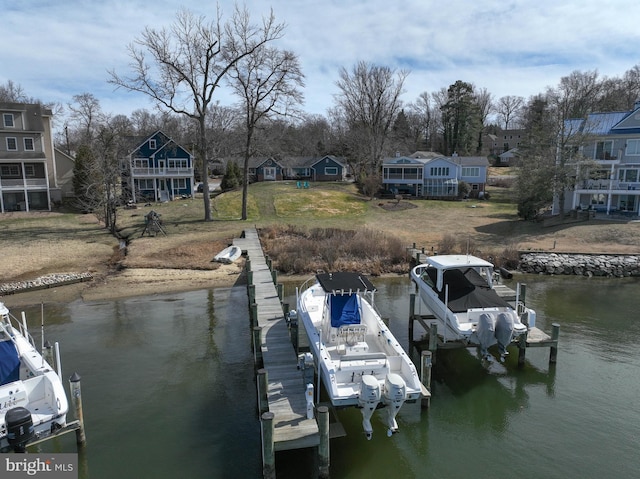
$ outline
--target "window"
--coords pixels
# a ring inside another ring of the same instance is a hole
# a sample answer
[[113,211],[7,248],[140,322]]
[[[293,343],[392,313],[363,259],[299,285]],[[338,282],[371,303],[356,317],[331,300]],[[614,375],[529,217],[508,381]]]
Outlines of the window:
[[596,142],[596,146],[595,159],[598,160],[609,160],[616,159],[612,157],[613,145],[613,140],[608,140],[606,141],[600,141]]
[[9,176],[14,177],[21,177],[19,165],[2,165],[0,168],[0,173],[2,176],[9,177]]
[[639,170],[637,169],[628,169],[624,170],[619,170],[618,179],[623,182],[625,182],[634,183],[638,181],[638,174]]
[[34,142],[33,138],[24,138],[24,150],[27,151],[33,151],[34,149]]
[[186,159],[169,159],[168,162],[168,167],[173,169],[178,168],[188,168],[188,160]]
[[156,148],[156,141],[155,139],[151,139],[150,141],[149,139],[149,148],[155,150]]
[[626,149],[625,154],[628,155],[640,155],[640,139],[632,139],[627,141]]
[[174,188],[179,189],[186,189],[187,187],[186,179],[184,178],[173,179],[174,184]]
[[26,164],[24,165],[25,175],[27,177],[35,177],[35,169],[34,165],[30,164]]
[[338,168],[336,167],[325,167],[324,172],[325,175],[330,176],[334,176],[338,174]]
[[449,167],[431,167],[430,170],[430,176],[449,176]]
[[4,126],[7,127],[14,127],[14,119],[13,114],[9,113],[5,113],[4,115],[3,113],[3,118]]
[[134,168],[148,168],[149,166],[149,160],[147,159],[135,159],[134,158],[133,163]]
[[154,180],[152,179],[139,179],[138,181],[137,179],[138,185],[138,189],[141,190],[153,190],[154,188]]
[[15,137],[8,137],[6,138],[6,142],[7,150],[10,151],[17,151],[17,141]]
[[479,177],[480,175],[480,168],[478,167],[462,167],[462,176],[467,177]]

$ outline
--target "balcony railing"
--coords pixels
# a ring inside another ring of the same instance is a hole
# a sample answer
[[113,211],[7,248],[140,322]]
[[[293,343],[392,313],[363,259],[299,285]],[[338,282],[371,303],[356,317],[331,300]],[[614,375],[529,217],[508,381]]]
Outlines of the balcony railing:
[[594,180],[590,181],[584,181],[580,189],[585,190],[617,190],[621,191],[628,190],[640,190],[640,182],[624,182],[616,180],[611,181],[607,180]]
[[167,167],[163,168],[132,168],[132,175],[138,177],[147,177],[170,176],[183,176],[185,177],[192,176],[194,169],[192,168],[170,168]]
[[46,178],[28,178],[26,179],[0,179],[0,184],[2,188],[6,188],[43,187],[47,187],[47,182]]

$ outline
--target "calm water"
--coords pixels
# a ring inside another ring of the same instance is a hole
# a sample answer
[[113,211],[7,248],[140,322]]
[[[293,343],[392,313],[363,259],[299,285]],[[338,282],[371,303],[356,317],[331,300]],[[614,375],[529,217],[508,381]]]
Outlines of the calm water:
[[[486,478],[516,476],[520,478],[569,478],[638,477],[640,458],[637,435],[640,428],[640,354],[636,345],[640,332],[638,280],[528,277],[527,303],[538,311],[537,326],[549,332],[551,323],[561,323],[560,343],[557,366],[548,368],[548,348],[528,349],[525,369],[516,369],[517,350],[513,350],[503,374],[489,374],[466,350],[439,353],[430,410],[404,407],[399,418],[400,433],[387,439],[382,421],[374,416],[374,439],[368,442],[361,433],[360,412],[346,409],[338,414],[349,436],[331,441],[331,474],[333,478]],[[260,445],[244,286],[104,302],[46,306],[48,340],[60,342],[65,378],[77,370],[81,375],[88,448],[82,456],[82,478],[257,478],[261,476]],[[379,289],[376,302],[395,335],[407,346],[409,295],[414,290],[407,278],[374,280]],[[277,453],[278,478],[313,478],[316,459],[311,451]],[[76,449],[73,433],[40,449],[70,452]],[[39,307],[26,311],[32,323],[39,327]],[[293,305],[294,284],[285,284],[287,298]]]

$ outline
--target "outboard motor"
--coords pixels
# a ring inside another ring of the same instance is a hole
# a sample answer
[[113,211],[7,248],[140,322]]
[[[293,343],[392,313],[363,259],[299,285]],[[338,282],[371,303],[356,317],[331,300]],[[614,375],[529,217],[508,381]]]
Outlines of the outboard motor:
[[359,405],[362,409],[363,423],[363,427],[368,440],[372,439],[372,433],[371,418],[381,398],[380,386],[378,380],[373,375],[363,375],[361,384],[359,400]]
[[507,347],[512,341],[514,326],[514,320],[512,314],[503,313],[499,313],[495,325],[495,335],[498,345],[499,353],[500,351],[501,361],[504,361],[505,356],[508,355]]
[[26,444],[35,436],[32,417],[30,412],[26,408],[20,407],[15,407],[6,412],[5,419],[7,434],[7,439],[10,445],[16,453],[24,453],[26,450]]
[[388,415],[388,427],[387,434],[390,438],[393,433],[397,432],[398,426],[395,418],[406,399],[406,385],[403,379],[400,375],[393,373],[388,373],[385,379],[385,384],[383,398],[384,403],[387,407]]
[[482,359],[489,359],[488,347],[495,343],[495,320],[492,314],[488,313],[482,313],[479,317],[476,330],[476,334],[478,338]]

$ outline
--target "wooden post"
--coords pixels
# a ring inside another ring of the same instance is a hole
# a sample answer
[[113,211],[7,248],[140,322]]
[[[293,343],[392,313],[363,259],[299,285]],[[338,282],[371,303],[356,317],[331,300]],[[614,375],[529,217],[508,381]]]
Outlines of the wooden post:
[[519,337],[518,344],[518,367],[520,368],[524,366],[526,353],[527,332],[525,332]]
[[[433,352],[437,351],[438,338],[437,333],[437,324],[435,323],[431,323],[430,325],[429,338],[429,344],[428,349]],[[435,357],[434,359],[433,357],[434,361],[435,363]]]
[[258,307],[257,303],[253,302],[252,304],[251,302],[251,312],[250,316],[251,322],[251,326],[252,328],[258,325]]
[[320,442],[318,447],[319,461],[319,466],[318,477],[322,479],[329,478],[330,454],[329,425],[329,411],[327,406],[319,406],[317,409],[317,416],[320,438]]
[[[432,351],[421,351],[421,363],[420,375],[422,384],[426,387],[429,392],[431,392],[431,381],[432,359]],[[422,407],[430,407],[430,398],[423,398]]]
[[282,283],[278,283],[277,285],[276,283],[276,287],[279,300],[282,301],[283,299],[283,285]]
[[272,266],[271,260],[268,255],[265,254],[264,259],[265,257],[265,262],[270,271],[271,269],[271,264]]
[[272,270],[271,273],[272,279],[274,284],[277,284],[277,279],[278,275],[277,270]]
[[250,285],[254,284],[253,283],[253,273],[252,271],[248,271],[247,274],[247,283]]
[[70,384],[71,401],[75,410],[75,415],[78,421],[79,425],[78,429],[76,429],[76,436],[77,444],[82,446],[86,445],[86,437],[84,427],[81,392],[80,375],[75,371],[69,380]]
[[253,328],[253,336],[254,358],[254,365],[260,367],[262,364],[263,359],[261,346],[262,344],[262,338],[261,334],[262,332],[262,328],[258,326]]
[[556,363],[557,359],[557,355],[558,349],[557,344],[559,336],[560,325],[557,323],[552,323],[552,330],[551,339],[555,342],[550,346],[550,350],[549,363]]
[[269,410],[268,399],[268,374],[266,369],[262,368],[257,370],[257,377],[258,401],[259,412],[260,416]]
[[290,337],[296,356],[299,354],[299,330],[298,319],[296,318],[290,322]]
[[247,259],[245,261],[245,268],[247,272],[250,272],[251,270],[251,261],[249,257],[247,257]]
[[268,479],[276,479],[275,463],[274,432],[274,413],[270,412],[266,412],[261,415],[262,446],[263,464],[263,478]]
[[408,334],[410,354],[411,355],[413,349],[414,341],[414,327],[415,305],[415,294],[411,292],[410,296],[409,313],[409,323],[408,327],[409,329]]
[[255,290],[256,288],[254,284],[250,284],[248,287],[249,304],[251,304],[255,303]]

